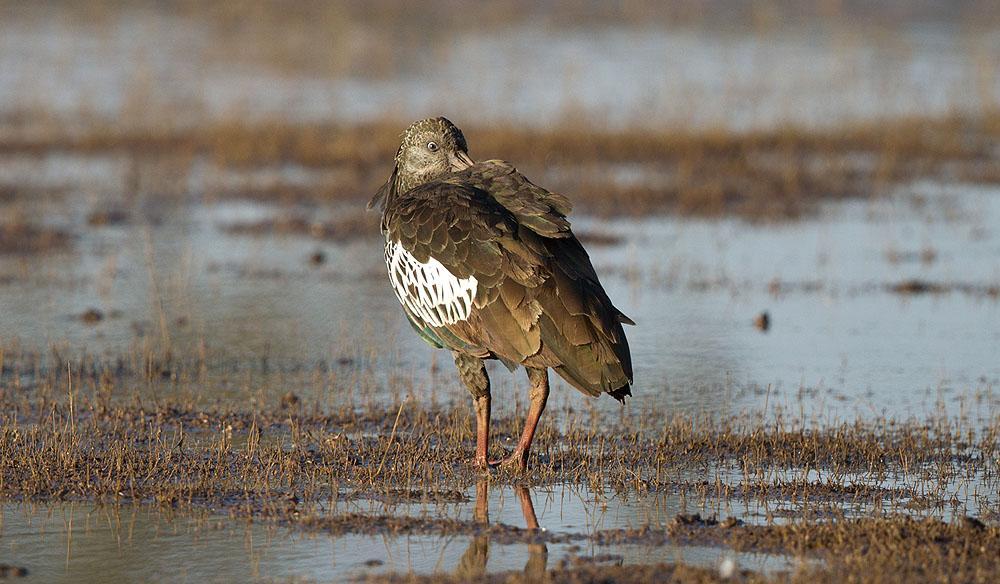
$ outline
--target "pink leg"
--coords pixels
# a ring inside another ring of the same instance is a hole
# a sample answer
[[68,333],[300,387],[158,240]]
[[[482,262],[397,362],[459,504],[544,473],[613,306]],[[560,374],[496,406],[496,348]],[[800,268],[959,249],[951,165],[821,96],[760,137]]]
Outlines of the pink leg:
[[477,425],[477,444],[474,463],[477,467],[484,469],[488,467],[488,462],[487,457],[489,441],[491,408],[491,396],[488,394],[474,398],[474,404],[476,413]]
[[482,359],[457,352],[453,354],[460,379],[473,396],[477,428],[477,441],[474,462],[475,466],[484,469],[488,468],[488,459],[489,433],[491,410],[491,403],[490,382]]
[[527,372],[531,385],[530,395],[531,403],[522,435],[514,451],[499,464],[503,467],[525,472],[532,442],[540,419],[546,405],[549,392],[548,378],[546,369],[536,369],[528,368]]

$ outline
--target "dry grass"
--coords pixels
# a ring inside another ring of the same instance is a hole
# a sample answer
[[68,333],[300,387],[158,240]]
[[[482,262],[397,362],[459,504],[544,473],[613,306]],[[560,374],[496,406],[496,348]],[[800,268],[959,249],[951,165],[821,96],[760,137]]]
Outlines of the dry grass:
[[[672,418],[638,417],[624,425],[579,411],[555,411],[563,423],[542,425],[527,477],[496,472],[487,478],[468,464],[473,442],[472,408],[403,402],[388,406],[361,396],[355,405],[327,410],[289,394],[276,403],[202,406],[169,397],[143,398],[137,389],[153,382],[198,378],[206,363],[147,355],[142,359],[79,358],[68,361],[10,350],[0,355],[0,500],[46,502],[65,500],[158,505],[175,512],[224,511],[236,516],[324,534],[466,536],[478,544],[562,544],[590,546],[699,544],[820,559],[786,575],[739,574],[747,581],[836,581],[845,573],[856,581],[893,582],[959,575],[963,581],[988,581],[999,572],[1000,534],[997,493],[1000,477],[1000,420],[982,425],[937,417],[902,422],[889,420],[811,427],[782,418],[676,416]],[[386,507],[415,502],[444,507],[469,501],[469,490],[485,481],[495,485],[578,485],[598,499],[676,496],[713,517],[680,514],[670,522],[651,514],[645,526],[580,533],[559,533],[429,515],[360,514],[346,501],[378,501]],[[534,565],[531,578],[570,582],[643,580],[653,574],[665,574],[680,582],[717,582],[718,571],[678,565],[626,567],[590,564],[572,554],[559,566]],[[722,509],[741,505],[774,510],[765,526],[713,519]],[[521,430],[519,417],[496,416],[494,454]],[[490,576],[497,581],[524,581],[520,572]],[[873,564],[891,567],[883,573],[865,572]],[[387,575],[389,582],[420,578]]]
[[[820,558],[822,563],[803,566],[790,580],[797,582],[905,582],[930,581],[993,582],[1000,571],[1000,527],[987,525],[977,519],[966,518],[949,523],[934,519],[915,519],[904,515],[823,522],[796,522],[788,525],[754,526],[723,524],[701,521],[677,521],[666,533],[656,535],[678,541],[726,545],[741,551],[771,551]],[[627,538],[630,534],[618,533],[618,538]],[[653,534],[647,532],[641,535],[648,538]]]
[[[219,406],[205,407],[161,397],[157,402],[143,401],[131,386],[161,379],[197,378],[203,364],[144,360],[66,364],[47,370],[8,354],[3,365],[5,379],[35,378],[37,385],[27,389],[9,385],[2,393],[3,428],[0,432],[1,494],[7,497],[37,499],[79,498],[244,505],[270,504],[292,494],[302,501],[318,501],[352,492],[462,492],[481,477],[469,464],[473,423],[471,408],[413,404],[390,408],[360,396],[356,404],[329,411],[293,398],[245,409]],[[808,504],[852,503],[901,508],[916,501],[922,508],[943,513],[953,508],[955,481],[975,479],[986,488],[1000,480],[1000,424],[977,428],[945,419],[905,422],[887,420],[811,428],[792,421],[678,416],[668,420],[638,419],[625,428],[582,412],[556,412],[563,418],[563,429],[543,424],[535,445],[531,481],[543,484],[577,484],[615,492],[678,492],[696,499],[788,500]],[[519,433],[520,419],[500,416],[495,421],[495,454],[502,454],[500,444]],[[692,482],[689,470],[715,469],[705,482]],[[397,409],[401,409],[395,436],[393,429]]]
[[[426,33],[431,26],[442,37],[462,31],[492,28],[533,21],[555,26],[710,26],[740,30],[770,31],[807,25],[846,26],[879,30],[902,28],[931,21],[982,28],[997,22],[995,6],[987,0],[957,0],[946,5],[931,1],[889,1],[880,3],[774,0],[766,3],[723,0],[687,0],[665,3],[654,0],[633,0],[611,3],[557,4],[541,8],[529,0],[503,0],[491,3],[489,9],[476,11],[473,18],[467,10],[456,10],[454,1],[425,2],[419,10],[401,10],[399,4],[386,0],[349,0],[332,5],[318,0],[305,0],[292,6],[277,0],[245,0],[209,5],[191,0],[181,0],[165,4],[118,0],[50,1],[71,18],[100,22],[112,22],[123,6],[137,6],[163,14],[197,18],[227,37],[225,43],[252,49],[255,40],[257,55],[272,62],[314,68],[318,66],[302,55],[325,41],[348,22],[362,22],[379,32],[387,29],[400,33],[416,28],[411,34]],[[12,14],[20,17],[50,14],[31,3],[10,6]],[[286,39],[272,38],[275,29],[294,29],[297,34]]]
[[[732,213],[755,219],[792,217],[814,211],[820,202],[833,199],[876,197],[897,185],[923,178],[996,184],[1000,179],[995,145],[1000,138],[1000,111],[977,117],[910,118],[858,124],[833,130],[782,129],[744,133],[708,131],[587,130],[586,120],[546,130],[494,126],[480,127],[463,123],[473,157],[510,159],[535,181],[568,194],[581,210],[607,215],[664,212],[708,216]],[[248,189],[243,193],[204,193],[292,202],[345,200],[354,203],[365,201],[387,177],[400,134],[410,120],[388,120],[373,124],[354,126],[299,126],[278,122],[249,125],[238,121],[194,128],[150,127],[131,132],[122,128],[97,127],[88,132],[68,135],[55,128],[25,136],[0,136],[0,153],[119,152],[141,158],[170,156],[190,160],[201,155],[222,168],[264,168],[287,164],[344,170],[335,179],[312,188],[299,185],[271,185],[263,190]],[[641,180],[622,180],[614,177],[623,164],[639,173]]]
[[12,223],[0,224],[0,254],[23,254],[52,253],[65,250],[69,247],[73,237],[64,230],[41,226],[36,224],[23,222],[14,222]]
[[375,234],[378,229],[377,218],[372,214],[359,211],[353,214],[342,215],[333,220],[321,221],[313,220],[298,214],[294,214],[251,222],[240,222],[222,225],[222,230],[231,235],[260,236],[306,236],[325,241],[340,241]]

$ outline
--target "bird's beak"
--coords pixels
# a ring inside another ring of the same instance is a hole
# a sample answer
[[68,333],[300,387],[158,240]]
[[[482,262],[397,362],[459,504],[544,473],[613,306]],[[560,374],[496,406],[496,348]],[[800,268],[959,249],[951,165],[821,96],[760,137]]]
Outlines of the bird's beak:
[[453,171],[461,171],[469,168],[475,164],[475,163],[465,151],[458,150],[449,157]]

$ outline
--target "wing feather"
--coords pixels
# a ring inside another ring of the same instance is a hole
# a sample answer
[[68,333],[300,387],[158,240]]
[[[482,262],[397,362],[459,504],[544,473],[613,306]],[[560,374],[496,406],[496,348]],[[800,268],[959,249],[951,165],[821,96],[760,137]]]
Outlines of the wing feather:
[[508,363],[551,367],[572,385],[592,396],[605,391],[620,399],[629,394],[632,377],[631,357],[621,323],[630,321],[610,301],[583,246],[577,241],[565,216],[571,208],[568,199],[535,186],[507,163],[492,160],[415,188],[398,196],[384,213],[383,226],[388,242],[400,245],[420,262],[438,261],[455,279],[474,279],[477,284],[468,318],[456,320],[444,302],[447,298],[413,290],[420,300],[443,315],[437,323],[427,322],[409,310],[408,316],[417,328],[450,348],[494,356]]

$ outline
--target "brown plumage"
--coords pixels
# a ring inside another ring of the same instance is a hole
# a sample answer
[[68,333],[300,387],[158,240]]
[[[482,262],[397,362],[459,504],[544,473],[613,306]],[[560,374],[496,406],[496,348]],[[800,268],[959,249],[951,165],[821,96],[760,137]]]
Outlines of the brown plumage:
[[507,163],[496,160],[474,163],[469,157],[462,132],[443,117],[415,122],[407,131],[397,154],[394,173],[368,206],[380,205],[391,281],[412,325],[429,344],[453,351],[460,376],[476,400],[479,435],[476,463],[485,465],[490,403],[489,383],[481,359],[496,358],[511,368],[524,365],[532,382],[532,407],[523,437],[509,462],[524,469],[534,430],[548,395],[547,367],[581,391],[594,397],[607,392],[620,401],[631,394],[632,364],[622,323],[634,324],[611,303],[584,248],[576,238],[566,217],[572,208],[567,198],[536,186]]

